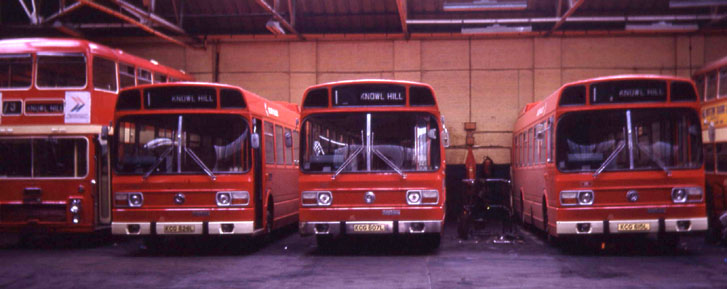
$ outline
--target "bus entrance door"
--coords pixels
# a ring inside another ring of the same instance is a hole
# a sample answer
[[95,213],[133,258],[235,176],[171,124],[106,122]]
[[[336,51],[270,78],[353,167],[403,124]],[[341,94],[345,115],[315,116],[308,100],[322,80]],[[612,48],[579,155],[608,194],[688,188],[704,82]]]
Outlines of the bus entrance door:
[[253,168],[254,172],[254,198],[255,214],[254,229],[258,229],[262,228],[263,214],[263,191],[262,184],[263,186],[262,170],[263,166],[262,153],[262,121],[254,118],[252,122],[253,128],[253,133],[259,136],[258,139],[258,143],[257,147],[253,147],[254,161]]

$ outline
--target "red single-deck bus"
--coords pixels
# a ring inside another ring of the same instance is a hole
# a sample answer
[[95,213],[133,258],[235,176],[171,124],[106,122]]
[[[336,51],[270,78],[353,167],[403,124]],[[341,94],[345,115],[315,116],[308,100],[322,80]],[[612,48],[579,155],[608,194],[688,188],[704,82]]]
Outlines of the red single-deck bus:
[[664,240],[674,245],[680,233],[702,231],[708,229],[703,192],[704,176],[702,165],[700,119],[698,113],[699,106],[694,85],[689,79],[651,75],[621,75],[584,80],[566,84],[542,101],[528,104],[519,115],[513,131],[513,205],[523,222],[543,230],[551,237],[576,235],[639,233],[657,233]]
[[102,128],[111,122],[118,89],[137,84],[192,79],[185,73],[127,54],[122,51],[83,40],[38,38],[0,40],[0,99],[2,110],[0,117],[0,232],[89,232],[109,228],[111,215],[110,198],[110,186],[106,140],[102,137]]
[[327,83],[310,87],[305,92],[302,103],[300,187],[301,195],[299,228],[302,235],[316,235],[319,246],[326,247],[335,236],[346,234],[421,234],[432,241],[431,245],[438,246],[445,216],[445,157],[444,148],[449,139],[431,86],[417,82],[382,80],[356,80]]
[[727,114],[725,104],[727,104],[727,57],[721,59],[708,64],[693,75],[702,104],[701,112],[704,120],[702,129],[704,146],[706,185],[706,202],[709,219],[710,228],[712,232],[711,236],[723,239],[727,238],[727,132]]
[[114,116],[115,132],[112,148],[114,206],[113,213],[112,233],[120,235],[214,235],[236,234],[253,235],[294,223],[298,220],[298,188],[296,130],[299,114],[298,105],[270,101],[238,87],[211,83],[172,83],[141,86],[121,91]]

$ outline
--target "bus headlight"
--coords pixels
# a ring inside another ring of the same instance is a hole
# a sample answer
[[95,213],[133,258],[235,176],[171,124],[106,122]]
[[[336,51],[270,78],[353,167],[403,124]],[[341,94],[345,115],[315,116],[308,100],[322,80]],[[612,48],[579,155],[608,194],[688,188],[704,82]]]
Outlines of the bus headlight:
[[592,205],[594,200],[594,195],[593,191],[580,191],[578,194],[578,201],[579,205]]
[[595,196],[594,192],[590,190],[569,190],[565,191],[560,191],[560,201],[562,206],[574,206],[579,205],[584,206],[593,204]]
[[317,204],[320,206],[330,206],[332,203],[332,196],[331,192],[327,191],[319,191],[317,195]]
[[410,190],[406,192],[406,196],[407,204],[412,205],[416,205],[421,204],[422,196],[421,191],[419,190]]
[[410,190],[406,192],[406,199],[408,205],[434,205],[438,204],[439,200],[439,194],[438,190]]
[[129,193],[128,196],[128,205],[131,207],[141,207],[143,204],[143,194],[139,192],[140,193]]
[[229,206],[231,203],[232,198],[230,192],[217,192],[216,195],[216,204],[219,206]]
[[236,206],[245,206],[249,204],[250,197],[249,192],[245,191],[235,191],[231,192],[231,194],[232,199],[231,201],[231,205]]
[[689,203],[701,202],[703,198],[703,190],[699,187],[680,187],[676,188],[673,188],[671,193],[672,201],[675,203],[684,203],[691,202]]

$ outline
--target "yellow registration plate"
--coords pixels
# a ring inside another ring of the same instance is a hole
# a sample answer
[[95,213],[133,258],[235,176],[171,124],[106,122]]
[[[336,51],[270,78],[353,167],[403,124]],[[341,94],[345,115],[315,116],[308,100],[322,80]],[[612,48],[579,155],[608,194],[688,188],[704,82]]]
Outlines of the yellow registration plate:
[[617,230],[620,232],[639,232],[650,231],[650,224],[648,223],[630,223],[626,224],[618,224]]
[[353,227],[353,231],[356,232],[384,232],[385,230],[385,225],[381,224],[354,224]]
[[193,225],[165,225],[164,228],[164,233],[171,234],[195,233],[195,226]]

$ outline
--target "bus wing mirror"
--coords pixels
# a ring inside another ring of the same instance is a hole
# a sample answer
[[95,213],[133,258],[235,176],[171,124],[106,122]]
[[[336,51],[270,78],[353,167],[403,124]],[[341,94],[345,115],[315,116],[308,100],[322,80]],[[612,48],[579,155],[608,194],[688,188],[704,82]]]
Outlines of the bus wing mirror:
[[101,133],[101,140],[105,140],[104,141],[108,140],[109,132],[109,127],[107,126],[102,126]]
[[260,136],[258,133],[255,133],[251,134],[251,145],[253,149],[257,149],[260,148]]
[[450,140],[448,130],[445,128],[444,127],[442,134],[442,142],[444,147],[447,148],[450,146]]
[[545,126],[541,123],[542,124],[537,124],[535,128],[536,132],[536,137],[539,141],[540,140],[544,139],[545,133]]
[[292,147],[293,143],[292,142],[292,137],[291,133],[287,132],[285,134],[285,146],[288,148]]

